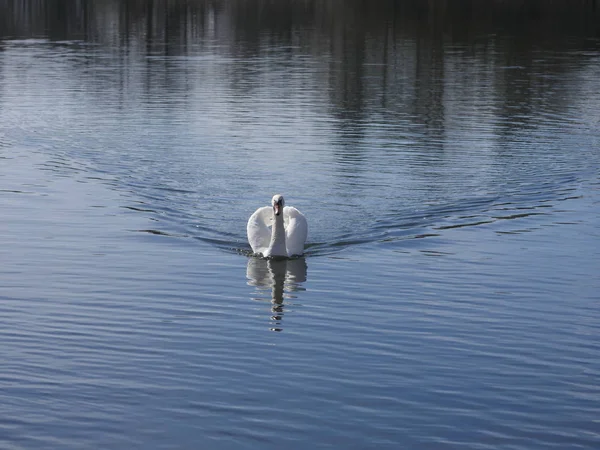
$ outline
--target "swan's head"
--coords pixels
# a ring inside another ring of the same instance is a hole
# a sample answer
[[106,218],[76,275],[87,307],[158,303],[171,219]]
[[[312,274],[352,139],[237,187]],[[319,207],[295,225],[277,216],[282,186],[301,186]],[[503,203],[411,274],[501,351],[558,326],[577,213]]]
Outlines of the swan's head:
[[278,194],[273,196],[272,201],[272,205],[274,212],[274,213],[277,217],[280,213],[282,213],[284,206],[284,199],[282,195]]

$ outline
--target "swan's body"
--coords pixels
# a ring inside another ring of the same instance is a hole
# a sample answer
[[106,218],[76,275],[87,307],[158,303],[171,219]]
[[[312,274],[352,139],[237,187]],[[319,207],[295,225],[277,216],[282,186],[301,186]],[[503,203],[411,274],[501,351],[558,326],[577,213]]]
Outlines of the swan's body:
[[272,200],[272,206],[262,207],[256,210],[248,220],[247,229],[248,240],[255,254],[261,254],[266,257],[289,257],[303,254],[308,231],[307,221],[303,214],[294,207],[284,206],[284,198],[280,195],[275,195]]

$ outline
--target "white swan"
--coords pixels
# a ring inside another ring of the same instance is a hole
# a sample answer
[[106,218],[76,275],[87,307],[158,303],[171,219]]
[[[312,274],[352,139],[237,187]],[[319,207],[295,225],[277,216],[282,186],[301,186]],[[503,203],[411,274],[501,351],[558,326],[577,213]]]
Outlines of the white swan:
[[303,254],[308,231],[308,224],[303,214],[294,207],[284,206],[284,197],[276,194],[272,199],[272,206],[261,207],[252,214],[247,223],[247,232],[248,240],[255,254],[261,254],[266,257],[289,257]]

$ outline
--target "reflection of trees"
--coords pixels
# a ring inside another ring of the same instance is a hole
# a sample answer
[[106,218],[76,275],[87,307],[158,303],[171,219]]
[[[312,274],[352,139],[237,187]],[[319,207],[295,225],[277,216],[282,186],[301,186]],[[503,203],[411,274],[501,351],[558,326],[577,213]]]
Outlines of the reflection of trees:
[[84,30],[87,26],[88,8],[88,2],[84,1],[38,0],[21,1],[13,0],[0,0],[0,36],[19,37],[38,37],[45,36],[52,39],[64,39],[75,34],[79,38],[85,38]]
[[[562,50],[595,46],[600,32],[600,8],[597,0],[489,0],[464,0],[446,1],[418,0],[367,2],[363,0],[334,0],[325,2],[317,0],[204,0],[192,1],[152,0],[108,1],[74,0],[0,0],[0,36],[19,37],[47,37],[53,40],[86,40],[103,44],[120,59],[125,54],[134,56],[196,54],[207,49],[234,57],[240,61],[230,76],[233,88],[245,95],[252,78],[258,75],[255,56],[297,54],[310,57],[319,68],[314,75],[332,107],[345,149],[354,149],[363,137],[365,125],[375,113],[389,118],[406,117],[434,144],[440,141],[448,120],[446,98],[450,90],[472,89],[481,73],[473,73],[473,67],[486,67],[496,75],[484,81],[506,105],[497,112],[507,116],[527,112],[537,101],[562,102],[561,96],[545,97],[539,92],[551,92],[562,77],[551,77],[573,70],[572,60],[560,56]],[[455,77],[450,85],[446,68],[449,64],[466,68],[463,78]],[[539,55],[551,48],[557,56],[554,60],[540,60]],[[276,70],[283,60],[279,58],[269,70]],[[543,80],[531,74],[547,73]]]
[[211,13],[233,44],[230,51],[238,51],[240,42],[251,51],[261,51],[269,40],[276,44],[293,42],[302,31],[301,44],[309,48],[344,52],[344,46],[328,44],[355,40],[359,46],[366,44],[365,37],[383,42],[386,35],[391,32],[395,37],[413,37],[418,31],[423,39],[427,33],[449,42],[469,42],[493,33],[517,36],[556,47],[566,47],[565,36],[581,40],[598,35],[600,10],[597,0],[491,0],[484,2],[477,0],[434,1],[430,0],[386,0],[374,3],[361,0],[334,0],[326,2],[315,0],[276,1],[272,0],[199,0],[195,1],[149,0],[109,0],[101,2],[88,0],[0,0],[0,35],[30,37],[45,35],[50,37],[75,39],[87,36],[100,39],[115,26],[122,32],[144,32],[145,36],[188,44],[204,36],[202,32],[209,26],[207,19]]

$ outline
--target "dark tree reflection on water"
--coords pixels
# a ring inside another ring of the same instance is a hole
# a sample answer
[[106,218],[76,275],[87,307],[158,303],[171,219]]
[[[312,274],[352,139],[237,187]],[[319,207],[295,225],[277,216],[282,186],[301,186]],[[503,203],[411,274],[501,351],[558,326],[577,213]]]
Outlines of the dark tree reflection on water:
[[[558,51],[574,48],[597,48],[600,35],[600,12],[596,1],[502,1],[480,2],[475,0],[454,2],[386,1],[368,4],[359,0],[326,2],[312,1],[275,2],[259,0],[249,1],[76,1],[22,1],[0,0],[0,36],[7,38],[48,38],[54,40],[82,40],[149,54],[196,54],[208,45],[234,57],[248,58],[266,52],[290,52],[314,57],[327,56],[331,62],[330,70],[338,74],[332,78],[340,90],[331,100],[345,103],[350,111],[362,110],[367,87],[363,85],[365,77],[378,76],[392,83],[398,74],[405,70],[397,52],[410,40],[419,65],[414,70],[420,81],[418,89],[430,92],[429,101],[435,103],[439,88],[431,84],[443,77],[443,63],[456,44],[467,45],[468,54],[463,57],[501,57],[506,59],[494,63],[506,66],[523,66],[534,61],[538,51],[549,48]],[[569,70],[569,60],[552,66],[550,70]],[[500,44],[511,50],[496,56],[494,50]],[[421,80],[422,75],[435,77],[430,80]],[[367,71],[365,64],[377,65]]]
[[[375,38],[418,35],[422,41],[467,42],[482,42],[491,34],[520,36],[519,43],[534,42],[541,46],[567,47],[576,41],[599,37],[600,27],[598,20],[600,9],[596,0],[529,1],[525,0],[479,2],[474,0],[448,2],[410,1],[385,1],[370,3],[359,0],[339,0],[324,2],[313,0],[276,2],[263,0],[195,1],[110,1],[100,2],[80,0],[21,1],[1,0],[0,34],[7,37],[33,37],[46,36],[53,39],[86,39],[104,41],[117,31],[143,35],[145,39],[166,41],[172,44],[182,43],[193,44],[206,37],[208,32],[216,32],[219,38],[227,38],[231,44],[245,42],[247,52],[264,50],[266,40],[279,43],[299,44],[313,51],[323,50],[342,51],[331,39],[338,38],[337,42],[344,43],[351,34],[357,42]],[[304,37],[297,35],[302,29]]]
[[[381,148],[392,150],[417,135],[427,152],[421,154],[424,169],[430,157],[442,158],[448,144],[447,135],[451,130],[465,132],[477,123],[461,123],[460,118],[473,113],[506,137],[536,126],[534,110],[565,111],[577,89],[577,72],[595,55],[600,47],[600,9],[597,1],[488,1],[467,0],[450,2],[408,1],[386,1],[371,3],[360,1],[236,1],[18,1],[0,0],[0,35],[4,40],[36,38],[92,44],[85,64],[97,68],[110,65],[124,69],[97,75],[99,102],[107,94],[99,87],[121,86],[121,97],[136,96],[142,86],[143,100],[152,99],[152,92],[167,93],[164,110],[188,105],[205,65],[180,64],[181,58],[223,58],[228,64],[211,69],[211,76],[219,72],[239,98],[253,96],[262,84],[269,84],[274,101],[282,102],[302,86],[312,86],[305,91],[321,98],[322,115],[330,118],[335,166],[341,180],[358,174],[367,156],[363,143],[372,137],[368,133],[379,132]],[[462,101],[476,91],[481,104]],[[382,131],[373,126],[381,123],[401,125]],[[344,191],[350,199],[354,194],[351,182]]]

